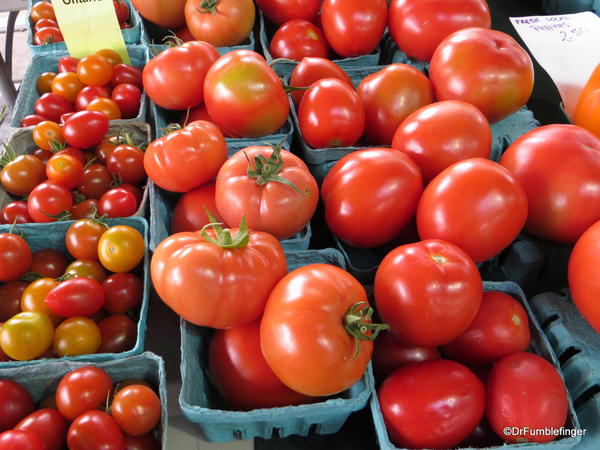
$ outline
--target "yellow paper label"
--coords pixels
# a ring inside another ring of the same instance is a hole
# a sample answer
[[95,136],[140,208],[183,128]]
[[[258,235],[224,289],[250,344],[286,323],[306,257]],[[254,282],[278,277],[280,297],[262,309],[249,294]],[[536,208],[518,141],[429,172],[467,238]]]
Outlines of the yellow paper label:
[[130,64],[125,42],[117,18],[112,0],[52,0],[54,11],[70,55],[79,58],[92,54],[101,49],[112,49],[120,55],[124,63]]

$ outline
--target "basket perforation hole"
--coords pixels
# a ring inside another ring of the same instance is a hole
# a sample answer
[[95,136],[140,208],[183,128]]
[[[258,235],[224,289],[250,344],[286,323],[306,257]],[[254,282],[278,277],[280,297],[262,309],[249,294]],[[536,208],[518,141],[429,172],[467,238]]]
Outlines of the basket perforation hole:
[[281,434],[282,429],[280,428],[273,428],[273,430],[271,436],[272,439],[276,439],[281,438]]
[[562,366],[566,364],[571,358],[580,353],[581,353],[581,350],[575,347],[569,347],[564,352],[563,351],[559,357],[559,364]]
[[574,400],[574,405],[575,409],[579,409],[583,405],[589,400],[600,393],[600,385],[596,384],[587,389]]
[[309,435],[315,435],[319,432],[318,431],[319,424],[315,423],[316,424],[311,424],[309,430]]
[[558,321],[559,321],[560,318],[558,314],[553,314],[548,317],[540,324],[542,329],[545,331],[554,323]]

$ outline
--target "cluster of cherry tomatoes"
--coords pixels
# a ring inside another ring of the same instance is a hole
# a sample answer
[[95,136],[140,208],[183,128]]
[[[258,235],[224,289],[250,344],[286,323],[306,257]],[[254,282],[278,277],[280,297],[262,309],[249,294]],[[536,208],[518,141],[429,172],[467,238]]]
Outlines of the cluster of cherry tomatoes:
[[108,226],[101,222],[83,218],[70,224],[65,236],[65,245],[73,261],[58,251],[48,248],[32,252],[24,238],[10,232],[0,234],[0,281],[5,284],[0,285],[0,321],[4,322],[0,327],[0,361],[15,360],[31,360],[37,358],[71,356],[96,353],[117,353],[133,349],[137,336],[137,324],[126,313],[134,314],[142,301],[143,285],[139,277],[129,272],[136,270],[144,256],[144,239],[138,231],[127,225]]
[[9,223],[51,222],[58,220],[89,218],[105,215],[109,217],[126,217],[134,215],[140,206],[143,196],[143,187],[147,178],[143,165],[144,153],[133,140],[132,135],[125,132],[112,136],[107,136],[109,125],[107,118],[101,113],[94,111],[83,111],[73,115],[61,126],[55,122],[44,121],[36,125],[33,131],[33,141],[40,147],[30,154],[17,156],[15,151],[8,146],[1,164],[0,182],[5,190],[14,196],[27,198],[10,202],[3,207],[0,214],[0,223]]
[[[57,21],[52,3],[51,2],[42,0],[34,4],[30,11],[30,19],[34,25],[34,45],[47,45],[56,42],[62,42],[64,39]],[[114,0],[113,2],[118,21],[121,29],[126,29],[132,26],[127,22],[129,18],[129,8],[126,2],[122,0]]]
[[80,59],[68,56],[59,58],[58,73],[46,72],[39,76],[36,85],[40,97],[36,101],[33,114],[24,117],[21,122],[21,126],[30,126],[46,120],[63,123],[77,111],[97,111],[102,113],[110,120],[135,118],[139,112],[143,89],[141,69],[122,63],[121,56],[112,50],[105,49]]
[[0,379],[0,449],[56,450],[67,449],[80,450],[94,448],[159,450],[161,446],[154,433],[161,419],[161,401],[151,384],[143,380],[132,379],[115,382],[104,369],[93,366],[85,366],[67,373],[61,379],[54,393],[41,400],[37,408],[30,393],[18,383],[9,379]]

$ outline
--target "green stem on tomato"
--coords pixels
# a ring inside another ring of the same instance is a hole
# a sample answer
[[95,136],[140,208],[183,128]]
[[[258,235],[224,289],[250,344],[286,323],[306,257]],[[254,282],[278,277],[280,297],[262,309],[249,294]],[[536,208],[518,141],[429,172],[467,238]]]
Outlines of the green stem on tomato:
[[388,324],[377,324],[369,323],[373,314],[373,308],[369,306],[367,302],[363,301],[355,303],[351,306],[346,314],[344,321],[345,323],[345,329],[355,340],[356,347],[353,359],[356,359],[360,351],[360,341],[374,341],[380,332],[389,329]]
[[[235,249],[247,246],[250,238],[250,233],[247,226],[246,220],[246,216],[243,216],[240,225],[239,230],[234,237],[229,229],[224,229],[221,227],[222,223],[218,222],[208,209],[205,206],[205,210],[211,223],[204,226],[200,231],[201,236],[207,241],[224,249]],[[207,231],[208,228],[212,228],[216,237],[212,237]]]
[[219,0],[202,0],[198,7],[195,9],[202,14],[209,13],[216,14],[217,12],[217,6],[219,2]]

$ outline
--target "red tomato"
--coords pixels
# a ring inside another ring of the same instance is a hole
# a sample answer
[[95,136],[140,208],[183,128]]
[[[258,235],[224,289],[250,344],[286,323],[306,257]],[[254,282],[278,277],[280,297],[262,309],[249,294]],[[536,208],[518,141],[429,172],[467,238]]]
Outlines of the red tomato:
[[214,178],[227,158],[227,147],[224,137],[217,127],[211,123],[202,121],[196,121],[183,128],[158,139],[150,144],[144,154],[144,168],[149,177],[161,188],[175,192],[185,192],[202,185]]
[[30,194],[27,203],[28,212],[31,218],[36,222],[53,222],[57,219],[51,216],[56,216],[65,211],[69,210],[73,203],[72,193],[67,189],[52,181],[46,181],[38,185]]
[[[567,392],[561,376],[554,366],[540,356],[525,352],[511,354],[499,360],[494,366],[489,375],[486,386],[486,415],[493,429],[501,438],[510,443],[527,442],[548,442],[556,439],[555,435],[532,434],[536,429],[553,428],[560,428],[565,424],[568,408]],[[508,427],[528,428],[521,434],[508,434],[503,431]]]
[[125,446],[124,436],[114,419],[104,412],[93,410],[84,413],[80,416],[76,418],[69,428],[67,438],[67,443],[70,450],[89,450],[93,449],[112,450],[123,450]]
[[[270,234],[259,232],[248,232],[245,227],[224,231],[219,228],[203,233],[178,233],[164,240],[156,249],[152,257],[151,270],[153,284],[161,299],[178,314],[190,322],[199,325],[222,329],[249,323],[260,317],[269,294],[275,285],[285,274],[287,270],[284,253],[280,243]],[[189,302],[190,297],[198,300]]]
[[392,36],[402,51],[411,57],[424,61],[429,61],[440,42],[450,34],[461,29],[473,27],[490,28],[491,24],[491,18],[489,8],[485,0],[422,0],[417,3],[406,0],[391,0],[388,25]]
[[186,0],[171,0],[167,2],[163,0],[133,0],[131,2],[137,11],[147,20],[159,26],[172,29],[185,25],[184,5]]
[[360,0],[324,0],[321,12],[321,20],[326,37],[333,50],[342,57],[352,57],[369,54],[374,51],[381,40],[387,23],[387,4],[385,0],[371,0],[367,2]]
[[119,353],[131,350],[134,348],[137,338],[137,324],[124,314],[113,314],[101,320],[98,324],[101,336],[101,344],[97,352],[100,353]]
[[302,19],[310,21],[316,18],[321,6],[321,0],[256,0],[257,4],[267,18],[276,25],[280,25],[294,19]]
[[314,402],[316,399],[298,393],[285,386],[273,372],[267,363],[261,351],[260,338],[260,321],[256,321],[249,324],[215,332],[212,337],[209,349],[209,367],[212,378],[219,391],[229,405],[236,409],[247,410],[276,407]]
[[[600,219],[600,139],[582,128],[571,125],[551,125],[538,128],[522,136],[513,143],[502,156],[500,163],[509,170],[522,185],[527,196],[529,207],[526,230],[542,238],[563,243],[574,243],[588,227]],[[564,142],[569,142],[568,156],[565,160]]]
[[104,87],[98,86],[86,86],[80,91],[75,100],[75,107],[77,111],[84,111],[91,102],[97,98],[108,98],[109,96],[108,91]]
[[123,313],[137,306],[141,303],[143,295],[143,285],[141,280],[133,274],[127,273],[118,273],[110,276],[103,281],[102,285],[104,290],[105,296],[103,307],[109,312],[114,314]]
[[80,184],[77,188],[77,192],[89,199],[99,199],[105,192],[109,190],[113,180],[112,176],[106,167],[100,164],[91,164],[86,167],[83,174],[83,178]]
[[77,64],[79,63],[80,59],[69,56],[65,56],[60,58],[58,64],[58,73],[68,72],[72,72],[77,73]]
[[74,111],[73,106],[68,100],[51,92],[44,94],[35,102],[35,114],[42,116],[53,122],[60,122],[60,117],[64,114]]
[[273,58],[284,58],[299,61],[305,57],[320,57],[327,58],[329,51],[329,47],[322,31],[312,23],[306,20],[297,19],[284,23],[276,32],[271,41],[269,49]]
[[155,103],[163,108],[181,110],[198,105],[204,101],[204,81],[209,69],[219,57],[217,50],[207,42],[192,41],[177,47],[169,48],[151,59],[143,69],[143,84],[147,94]]
[[139,184],[146,180],[147,176],[144,167],[144,152],[138,148],[130,145],[119,145],[112,150],[107,158],[106,165],[107,169],[119,179],[126,183]]
[[40,1],[32,5],[30,12],[30,19],[34,24],[38,22],[43,19],[57,20],[54,11],[53,6],[50,1]]
[[128,217],[134,215],[138,208],[137,202],[134,195],[129,191],[121,187],[117,187],[109,190],[102,195],[98,202],[98,212],[101,216],[105,214],[109,217]]
[[14,429],[30,431],[35,434],[42,444],[44,450],[61,450],[66,440],[67,426],[65,418],[55,409],[41,409],[30,414],[18,423]]
[[132,194],[133,194],[135,199],[138,206],[138,208],[143,199],[143,192],[141,188],[137,186],[133,185],[129,183],[124,183],[119,186],[119,187],[128,191]]
[[72,371],[65,375],[61,380],[56,390],[56,404],[58,409],[65,418],[69,420],[74,420],[87,411],[92,410],[105,403],[112,390],[112,381],[109,375],[103,370],[97,367],[89,366],[85,366]]
[[101,284],[97,281],[93,279],[85,277],[76,277],[64,281],[50,291],[46,297],[45,302],[52,312],[63,317],[88,316],[92,315],[98,311],[102,306],[104,302],[104,291]]
[[17,280],[17,281],[8,282],[0,285],[0,323],[8,320],[13,316],[21,312],[20,304],[21,296],[29,284],[28,282],[21,281]]
[[72,219],[76,220],[85,218],[92,219],[97,217],[98,203],[97,199],[88,199],[76,204],[72,206],[70,210],[72,217]]
[[454,164],[443,171],[431,181],[424,191],[417,210],[417,222],[419,234],[422,239],[443,239],[456,245],[462,249],[476,262],[482,262],[496,255],[513,241],[522,229],[527,217],[527,197],[518,179],[497,163],[480,158],[472,158]]
[[11,429],[25,417],[34,410],[34,403],[28,391],[18,383],[7,379],[0,379],[0,432]]
[[489,158],[491,149],[492,137],[491,129],[484,115],[475,107],[468,103],[460,101],[441,101],[422,107],[404,119],[395,132],[392,142],[392,148],[397,149],[407,154],[419,167],[426,184],[447,167],[461,160],[478,157],[483,158]]
[[303,97],[298,110],[298,118],[300,130],[304,139],[309,146],[316,148],[339,147],[346,147],[354,145],[362,135],[365,128],[365,110],[357,93],[344,82],[336,78],[324,78],[312,84]]
[[84,149],[92,147],[100,143],[108,131],[109,125],[108,118],[104,115],[96,111],[81,111],[70,117],[66,122],[63,128],[63,135],[68,144],[74,147]]
[[21,122],[21,127],[29,127],[48,120],[47,118],[37,114],[32,114],[24,117]]
[[[353,87],[352,81],[342,68],[336,64],[324,58],[310,57],[305,57],[295,67],[291,75],[289,85],[295,87],[309,87],[315,82],[324,78],[337,78],[345,82],[348,86]],[[292,98],[297,109],[303,96],[306,90],[299,90],[292,93]]]
[[215,182],[211,181],[206,184],[185,193],[178,200],[173,211],[170,233],[173,234],[185,231],[198,231],[211,222],[205,210],[206,207],[211,213],[217,222],[224,223],[223,219],[218,212],[215,199]]
[[87,259],[92,260],[98,258],[97,248],[100,238],[107,228],[96,221],[88,220],[78,220],[71,224],[68,229],[65,236],[65,245],[71,256],[77,259]]
[[16,234],[8,233],[0,233],[0,282],[9,282],[17,280],[23,276],[30,268],[32,260],[32,255],[30,247],[24,239]]
[[318,201],[318,186],[305,163],[290,152],[266,146],[250,146],[240,151],[227,160],[218,173],[216,180],[215,203],[222,218],[232,226],[239,227],[244,216],[250,229],[269,233],[281,240],[292,236],[304,228],[310,221],[316,209]]
[[383,332],[376,340],[374,344],[373,359],[373,370],[377,378],[385,379],[397,369],[412,363],[430,360],[440,359],[441,355],[437,347],[417,347],[403,344],[394,338],[390,332]]
[[122,23],[126,22],[129,17],[129,9],[128,4],[121,0],[114,0],[113,3],[117,17],[118,23]]
[[116,86],[111,95],[112,100],[119,106],[123,119],[127,119],[137,117],[140,107],[142,92],[138,87],[132,84],[125,83]]
[[159,422],[161,415],[161,403],[160,398],[156,395],[152,389],[144,385],[129,385],[118,391],[114,397],[110,409],[111,415],[120,428],[127,434],[139,436],[150,432]]
[[425,75],[416,69],[406,64],[392,64],[379,71],[364,78],[357,88],[358,95],[365,109],[366,119],[364,137],[370,143],[376,145],[390,145],[395,132],[402,121],[410,114],[420,108],[431,103],[433,99],[432,89],[428,79]]
[[38,437],[32,431],[18,430],[11,430],[0,433],[0,450],[44,450],[44,447]]
[[530,334],[527,313],[520,303],[509,295],[495,291],[488,291],[483,294],[481,306],[475,318],[464,333],[454,340],[444,346],[442,350],[447,357],[468,364],[487,364],[492,363],[509,354],[526,350],[530,342]]
[[277,284],[269,297],[260,325],[261,348],[266,361],[279,379],[287,386],[297,392],[312,396],[332,395],[346,390],[361,378],[371,357],[373,346],[372,341],[384,326],[370,323],[371,310],[364,288],[349,273],[338,267],[326,264],[311,264],[292,271]]
[[29,271],[39,274],[43,277],[52,278],[58,278],[64,274],[68,263],[64,255],[60,252],[56,250],[47,248],[49,249],[42,249],[37,251],[32,254],[32,262]]
[[49,160],[46,166],[46,173],[48,180],[56,183],[68,189],[72,189],[81,184],[84,176],[84,168],[80,161],[75,157],[68,154],[63,153],[53,155]]
[[87,164],[87,160],[86,155],[83,151],[78,148],[71,147],[67,147],[62,150],[54,154],[68,154],[75,157],[76,158],[85,166]]
[[417,166],[404,154],[386,149],[376,148],[352,152],[337,162],[327,174],[322,184],[321,193],[325,209],[325,219],[332,233],[348,244],[360,247],[374,247],[387,242],[400,234],[414,216],[423,188],[422,180]]
[[289,101],[278,76],[259,54],[248,50],[236,50],[221,56],[209,69],[204,82],[204,98],[207,110],[216,125],[226,133],[238,137],[261,137],[272,133],[280,129],[285,123],[289,114]]
[[597,301],[597,296],[600,291],[600,286],[598,278],[594,269],[595,265],[594,261],[598,252],[598,248],[600,241],[600,222],[597,222],[583,233],[575,245],[571,254],[569,262],[568,271],[569,286],[573,300],[582,315],[595,330],[600,332],[600,306]]
[[476,266],[466,253],[450,243],[438,240],[425,240],[417,243],[400,246],[388,254],[381,263],[376,273],[374,290],[377,309],[383,321],[389,325],[391,333],[403,343],[415,346],[437,346],[445,344],[456,338],[466,330],[475,317],[480,306],[482,297],[482,281]]
[[34,156],[25,154],[17,156],[8,162],[4,161],[4,165],[0,172],[0,182],[3,188],[10,193],[17,196],[26,196],[40,183],[46,179],[44,172],[44,166],[41,160]]
[[77,65],[77,74],[79,78],[85,85],[92,86],[103,86],[107,84],[111,81],[113,69],[109,61],[97,54],[93,54],[85,57],[80,60]]
[[48,160],[49,160],[53,153],[50,151],[39,148],[30,153],[32,155],[37,157],[44,163],[42,164],[46,165]]
[[255,18],[255,8],[252,0],[220,0],[216,2],[199,2],[195,0],[186,0],[185,7],[185,14],[186,24],[190,31],[197,41],[204,41],[218,47],[235,46],[246,40],[253,29]]
[[54,20],[49,18],[45,18],[38,20],[34,25],[34,32],[38,32],[41,28],[50,27],[54,27],[58,28],[59,27],[58,23]]
[[51,44],[57,42],[61,42],[65,40],[59,28],[57,27],[43,27],[45,28],[40,28],[35,32],[33,41],[35,45],[39,45],[43,46]]
[[391,440],[399,448],[453,448],[469,435],[482,419],[484,411],[485,392],[483,384],[468,368],[456,362],[447,360],[437,360],[416,363],[399,369],[390,376],[381,386],[377,392],[382,414]]
[[143,89],[142,71],[140,68],[123,64],[118,64],[113,67],[113,74],[110,83],[111,86],[115,87],[121,84],[132,84],[136,86],[140,89]]
[[443,40],[437,48],[430,62],[430,78],[437,100],[462,100],[477,106],[491,123],[496,122],[519,110],[529,99],[533,86],[533,65],[527,52],[510,36],[499,31],[477,28],[471,28],[455,32]]

